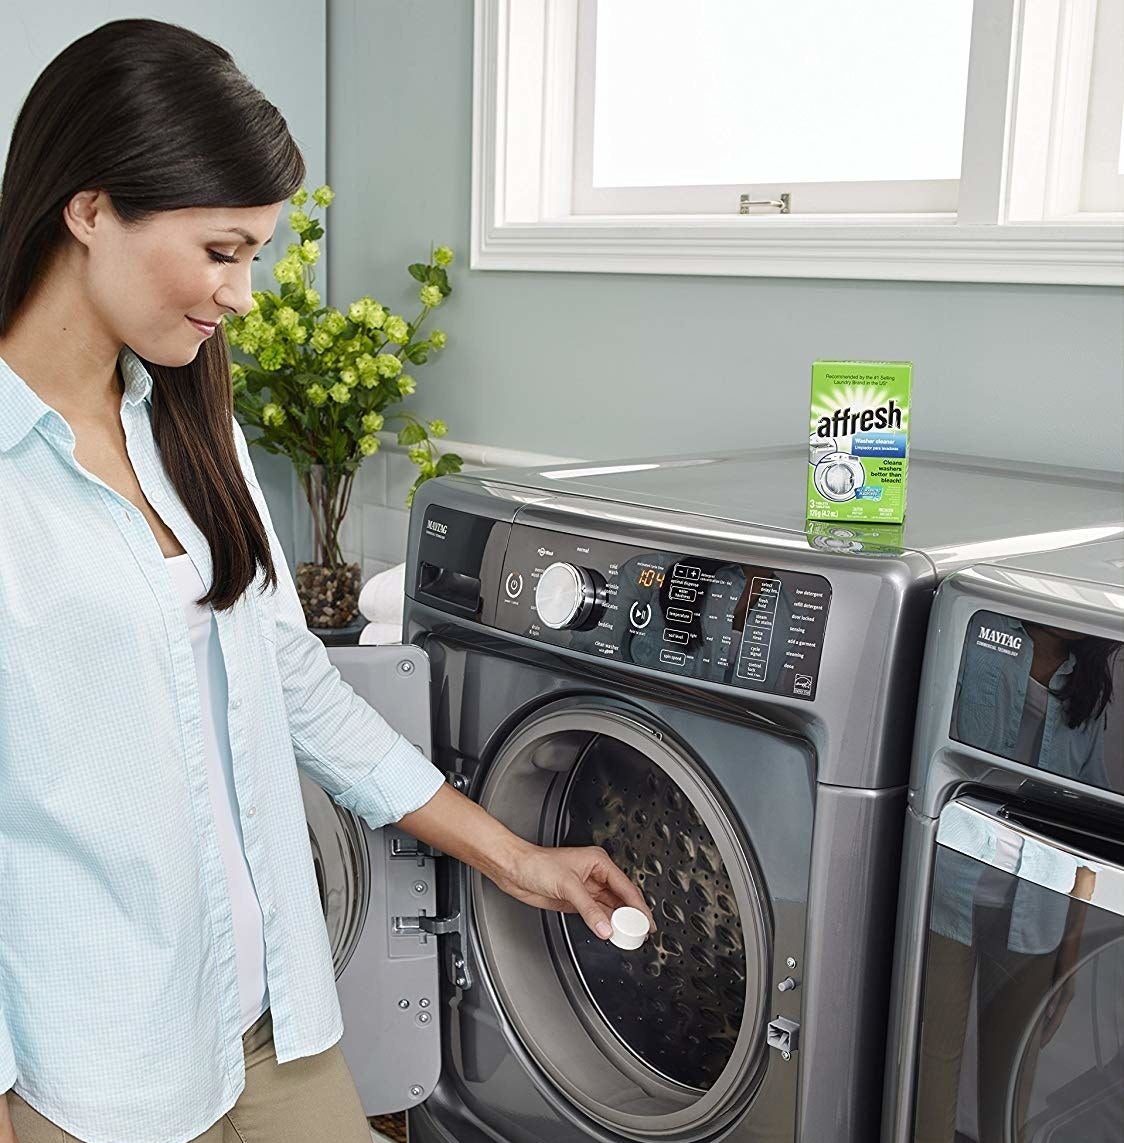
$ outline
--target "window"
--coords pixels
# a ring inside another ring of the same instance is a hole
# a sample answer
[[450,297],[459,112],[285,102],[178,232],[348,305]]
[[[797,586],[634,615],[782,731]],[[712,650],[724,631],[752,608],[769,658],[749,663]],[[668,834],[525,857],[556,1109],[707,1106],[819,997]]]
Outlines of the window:
[[578,64],[574,196],[574,213],[735,213],[742,193],[755,200],[776,200],[785,193],[788,213],[954,212],[960,171],[972,0],[867,0],[861,5],[842,5],[833,0],[792,0],[781,6],[766,0],[710,0],[686,7],[678,0],[605,0],[580,6]]
[[1124,76],[1116,49],[1124,37],[1124,4],[1117,0],[870,0],[856,6],[824,0],[703,0],[691,6],[673,0],[476,0],[472,265],[476,268],[1124,284],[1124,170],[1121,147]]

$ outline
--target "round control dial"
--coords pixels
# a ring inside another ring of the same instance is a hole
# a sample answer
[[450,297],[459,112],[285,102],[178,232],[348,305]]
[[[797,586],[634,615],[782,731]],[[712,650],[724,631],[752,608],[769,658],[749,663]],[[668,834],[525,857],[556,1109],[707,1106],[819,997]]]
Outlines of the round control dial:
[[535,593],[535,606],[539,617],[545,625],[555,629],[564,629],[579,626],[589,617],[596,602],[596,587],[589,572],[570,563],[559,561],[548,566],[539,578]]

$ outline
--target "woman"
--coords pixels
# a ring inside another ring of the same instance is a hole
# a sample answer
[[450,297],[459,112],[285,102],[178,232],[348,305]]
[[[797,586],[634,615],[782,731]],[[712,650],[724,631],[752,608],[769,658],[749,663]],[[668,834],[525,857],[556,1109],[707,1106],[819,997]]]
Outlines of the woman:
[[625,903],[647,910],[640,893],[600,848],[545,849],[524,841],[442,781],[442,774],[343,683],[305,622],[233,409],[223,318],[251,308],[249,260],[271,238],[282,207],[303,182],[305,165],[280,113],[244,78],[224,49],[182,28],[148,19],[107,23],[64,50],[37,79],[14,126],[0,200],[0,1143],[79,1140],[83,1143],[368,1143],[367,1125],[338,1043],[343,1027],[299,789],[298,766],[374,828],[390,822],[479,869],[515,897],[535,907],[577,912],[605,938],[610,910]]

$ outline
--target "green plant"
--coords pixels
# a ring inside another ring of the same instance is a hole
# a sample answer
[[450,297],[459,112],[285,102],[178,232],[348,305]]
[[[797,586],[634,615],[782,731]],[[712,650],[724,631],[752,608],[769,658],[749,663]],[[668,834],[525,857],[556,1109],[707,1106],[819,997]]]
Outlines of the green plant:
[[431,247],[429,262],[409,265],[408,273],[421,284],[418,295],[423,309],[411,323],[367,295],[349,304],[346,314],[321,302],[313,269],[319,258],[323,224],[302,208],[310,201],[327,210],[336,195],[325,184],[310,193],[302,188],[292,197],[289,224],[297,239],[272,269],[281,291],[253,291],[254,306],[247,315],[226,320],[228,342],[245,358],[231,363],[235,410],[242,422],[262,430],[250,444],[289,458],[294,465],[314,519],[315,563],[334,568],[343,563],[337,535],[349,504],[353,480],[364,458],[379,450],[378,430],[400,422],[397,438],[420,471],[406,499],[409,505],[422,481],[461,470],[462,459],[453,453],[439,454],[432,441],[448,431],[441,420],[425,422],[398,405],[415,391],[416,383],[405,367],[424,365],[430,354],[446,348],[446,333],[435,329],[422,339],[418,334],[428,315],[452,293],[446,270],[454,258],[448,246]]

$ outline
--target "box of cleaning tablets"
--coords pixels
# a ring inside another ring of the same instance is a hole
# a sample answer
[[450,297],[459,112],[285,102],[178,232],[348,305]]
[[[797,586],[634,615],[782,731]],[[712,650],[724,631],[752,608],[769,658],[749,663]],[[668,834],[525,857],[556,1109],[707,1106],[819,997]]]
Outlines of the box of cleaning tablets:
[[815,361],[812,368],[807,503],[808,520],[861,521],[872,523],[901,523],[905,517],[912,364],[907,362]]

